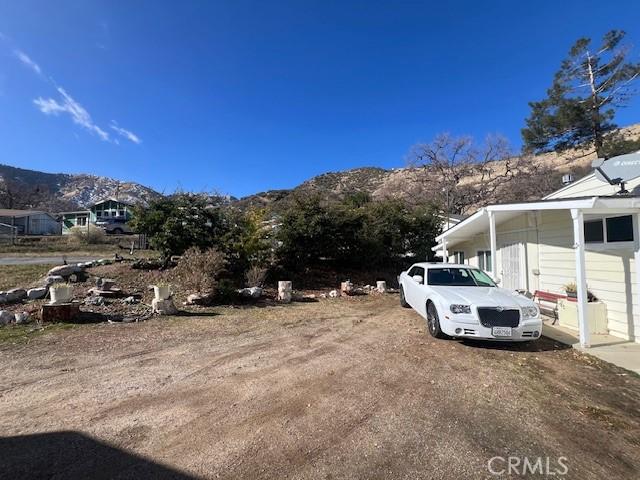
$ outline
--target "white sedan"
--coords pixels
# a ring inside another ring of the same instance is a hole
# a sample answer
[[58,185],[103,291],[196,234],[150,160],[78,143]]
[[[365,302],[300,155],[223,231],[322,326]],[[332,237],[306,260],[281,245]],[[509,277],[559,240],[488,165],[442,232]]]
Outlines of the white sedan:
[[457,337],[509,341],[531,341],[539,338],[542,331],[542,323],[539,310],[533,301],[516,292],[501,288],[483,271],[468,265],[437,263],[416,263],[407,271],[401,273],[399,277],[401,303],[403,307],[411,307],[426,319],[430,334],[436,338]]

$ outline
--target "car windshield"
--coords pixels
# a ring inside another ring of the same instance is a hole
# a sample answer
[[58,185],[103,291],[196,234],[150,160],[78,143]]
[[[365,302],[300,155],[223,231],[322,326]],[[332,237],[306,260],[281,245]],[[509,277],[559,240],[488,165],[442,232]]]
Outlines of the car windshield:
[[493,281],[487,274],[480,270],[471,268],[452,267],[450,268],[432,268],[428,269],[427,278],[427,284],[434,286],[459,286],[482,287],[495,287],[496,285]]

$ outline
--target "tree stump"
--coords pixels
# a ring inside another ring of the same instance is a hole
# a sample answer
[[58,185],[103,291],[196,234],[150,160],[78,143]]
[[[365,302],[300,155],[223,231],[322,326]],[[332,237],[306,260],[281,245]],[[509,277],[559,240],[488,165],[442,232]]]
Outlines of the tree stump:
[[385,281],[377,281],[376,284],[376,288],[379,293],[386,293],[387,290],[386,283]]
[[351,295],[355,292],[354,291],[353,283],[348,280],[344,282],[341,282],[341,286],[340,290],[343,295]]
[[171,298],[162,300],[155,298],[152,301],[152,309],[153,313],[156,313],[162,315],[174,315],[178,313],[178,309],[175,306]]
[[284,303],[290,303],[292,299],[292,281],[278,281],[278,289],[277,300]]
[[80,303],[65,303],[63,304],[43,304],[41,312],[41,317],[43,322],[47,322],[56,323],[60,322],[71,323],[78,321],[80,314]]

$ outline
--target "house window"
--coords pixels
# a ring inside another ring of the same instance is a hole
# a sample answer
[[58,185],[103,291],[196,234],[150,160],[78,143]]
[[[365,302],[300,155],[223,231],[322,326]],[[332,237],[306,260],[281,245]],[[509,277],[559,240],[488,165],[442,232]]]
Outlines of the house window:
[[490,272],[492,267],[491,262],[491,250],[486,250],[484,251],[478,251],[477,253],[478,261],[478,265],[479,269],[485,271]]
[[598,220],[584,221],[584,227],[585,243],[604,243],[604,238],[603,219],[596,219]]
[[632,215],[625,215],[623,216],[608,217],[591,220],[584,221],[584,235],[586,244],[604,244],[626,242],[631,242],[634,240]]
[[84,217],[78,217],[76,223],[79,226],[86,226],[87,222],[87,218],[83,216]]
[[125,211],[123,210],[119,210],[118,212],[118,216],[125,216]]
[[632,216],[627,214],[626,216],[610,217],[606,219],[606,225],[607,241],[608,243],[617,242],[629,242],[634,240]]
[[96,211],[96,217],[102,217],[102,211]]
[[460,251],[455,251],[453,252],[454,258],[454,263],[459,264],[464,264],[465,259],[465,255],[464,252]]

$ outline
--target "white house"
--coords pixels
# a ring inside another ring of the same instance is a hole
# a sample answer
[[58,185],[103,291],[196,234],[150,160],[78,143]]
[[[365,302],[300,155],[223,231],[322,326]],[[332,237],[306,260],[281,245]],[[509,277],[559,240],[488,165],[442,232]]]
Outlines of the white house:
[[631,193],[619,195],[620,187],[612,185],[593,173],[537,201],[486,206],[439,235],[434,250],[444,252],[443,258],[464,262],[481,268],[492,274],[506,288],[564,294],[564,285],[575,282],[577,287],[577,308],[580,342],[585,347],[590,345],[590,334],[587,321],[587,288],[606,305],[606,327],[610,335],[640,343],[640,195],[640,176],[626,181],[626,187]]

